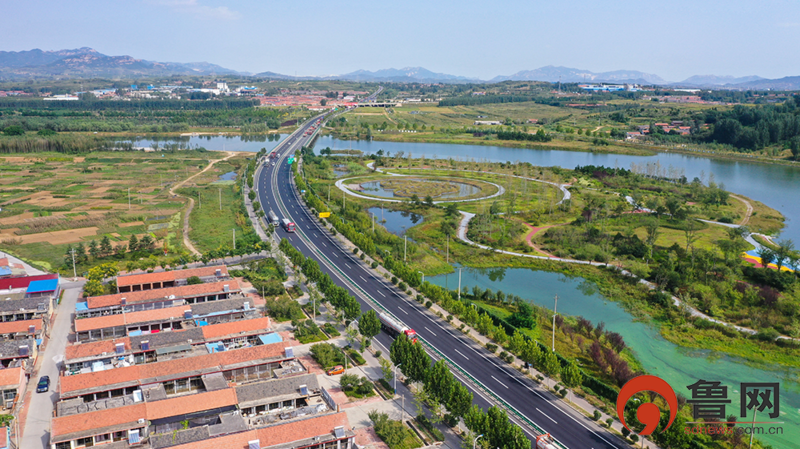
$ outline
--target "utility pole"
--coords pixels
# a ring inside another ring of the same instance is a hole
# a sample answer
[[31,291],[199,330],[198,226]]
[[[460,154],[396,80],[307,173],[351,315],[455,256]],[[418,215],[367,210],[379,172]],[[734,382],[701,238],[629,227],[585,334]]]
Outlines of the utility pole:
[[222,210],[221,201],[221,188],[218,189],[219,193],[219,208],[220,212]]
[[375,230],[375,226],[374,228],[375,222],[375,216],[376,215],[372,214],[372,233],[374,234]]
[[328,195],[328,203],[330,203],[330,197],[331,187],[329,184]]
[[422,279],[421,282],[423,285],[425,281],[424,280],[424,273],[421,271],[416,271],[422,275]]
[[394,394],[396,394],[397,375],[396,376],[397,370],[397,368],[403,364],[396,364],[394,368]]
[[446,263],[450,264],[449,263],[449,235],[447,236],[446,245]]
[[74,280],[75,282],[77,279],[76,269],[75,260],[75,250],[73,247],[70,252],[71,252],[73,264],[73,268]]
[[404,262],[406,262],[407,257],[407,236],[404,235]]
[[557,303],[558,297],[556,294],[555,298],[554,309],[553,319],[552,340],[552,351],[555,352],[554,344],[555,338],[555,320],[557,313]]
[[235,229],[236,228],[232,229],[233,233],[233,249],[235,252],[236,248],[236,242],[235,233]]
[[459,267],[459,270],[458,275],[459,273],[458,280],[458,298],[460,301],[461,287],[461,267]]

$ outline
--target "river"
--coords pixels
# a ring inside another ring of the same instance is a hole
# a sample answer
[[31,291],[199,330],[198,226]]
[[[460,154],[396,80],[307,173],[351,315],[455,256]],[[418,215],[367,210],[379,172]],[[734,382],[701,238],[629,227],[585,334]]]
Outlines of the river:
[[[783,421],[783,436],[763,435],[758,437],[778,448],[796,447],[800,437],[800,385],[798,377],[800,370],[791,369],[777,365],[759,365],[755,367],[740,359],[711,351],[680,347],[663,339],[655,326],[638,321],[617,303],[608,300],[599,294],[595,285],[579,277],[569,277],[556,273],[520,268],[497,268],[493,269],[463,269],[461,285],[470,288],[474,285],[516,295],[532,303],[553,309],[554,296],[558,295],[558,312],[568,315],[582,316],[597,324],[604,321],[606,329],[619,333],[648,373],[659,376],[669,383],[677,393],[690,397],[687,386],[701,379],[708,381],[718,381],[728,388],[728,398],[732,401],[726,408],[727,414],[739,415],[739,387],[741,382],[780,382],[780,417],[776,421]],[[452,289],[458,288],[458,273],[425,278],[431,283]]]
[[640,165],[658,162],[665,168],[672,167],[682,171],[689,180],[698,177],[707,183],[711,175],[718,184],[723,184],[726,190],[752,198],[780,211],[786,218],[786,226],[780,236],[790,238],[800,245],[800,200],[794,198],[800,185],[800,167],[784,165],[729,160],[676,153],[659,153],[653,156],[641,156],[554,150],[521,149],[494,146],[372,141],[345,141],[326,136],[317,139],[316,148],[333,147],[342,148],[350,146],[367,154],[373,154],[381,149],[392,154],[402,151],[407,155],[411,154],[413,158],[444,158],[496,162],[528,162],[536,166],[557,166],[569,169],[586,165],[599,165],[631,169],[631,162]]

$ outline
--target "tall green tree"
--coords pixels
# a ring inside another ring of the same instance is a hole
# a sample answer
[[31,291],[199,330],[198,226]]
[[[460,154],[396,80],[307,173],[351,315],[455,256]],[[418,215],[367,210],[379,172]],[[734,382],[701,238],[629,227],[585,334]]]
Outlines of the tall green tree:
[[560,375],[561,366],[555,352],[551,351],[546,351],[542,357],[542,361],[540,366],[540,370],[555,380]]
[[431,368],[427,370],[424,387],[430,396],[434,397],[439,403],[447,404],[450,400],[449,395],[451,392],[451,387],[456,381],[446,364],[443,360],[438,360]]
[[453,382],[451,385],[451,390],[448,395],[449,399],[446,405],[449,412],[456,417],[462,417],[469,409],[472,404],[473,398],[473,394],[462,384],[458,382]]
[[140,249],[139,248],[139,241],[135,234],[131,234],[128,244],[128,248],[131,252],[135,252]]
[[113,249],[109,238],[108,235],[104,235],[100,243],[100,252],[103,256],[107,256],[111,254]]
[[369,310],[361,316],[358,323],[359,327],[359,331],[361,335],[371,340],[380,332],[380,321],[375,311],[373,310]]
[[83,244],[83,242],[79,242],[75,249],[75,259],[76,263],[83,263],[88,262],[88,256],[87,256],[85,247]]
[[99,257],[100,253],[99,247],[97,242],[93,239],[89,242],[88,247],[88,251],[92,258],[96,260]]
[[579,368],[572,361],[562,368],[561,379],[562,381],[568,388],[573,389],[580,385],[583,379],[583,376]]

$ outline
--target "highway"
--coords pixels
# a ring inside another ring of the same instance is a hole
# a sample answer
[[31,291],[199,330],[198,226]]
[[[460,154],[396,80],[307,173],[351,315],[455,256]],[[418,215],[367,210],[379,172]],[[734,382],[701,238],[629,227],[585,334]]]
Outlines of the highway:
[[[623,448],[624,444],[594,422],[575,411],[497,358],[416,302],[402,293],[393,285],[378,275],[350,252],[314,218],[303,204],[293,183],[291,169],[286,157],[309,143],[313,136],[302,136],[306,129],[316,122],[316,118],[308,121],[276,148],[279,157],[260,166],[255,179],[259,199],[265,211],[273,210],[281,218],[288,218],[296,224],[297,233],[287,233],[281,228],[277,229],[278,237],[286,238],[304,255],[317,261],[322,271],[328,273],[333,281],[345,288],[359,300],[363,310],[376,307],[368,300],[379,304],[412,329],[425,341],[521,414],[549,433],[567,448],[578,449]],[[485,391],[476,388],[454,369],[454,374],[473,392],[476,404],[485,409],[494,404]],[[383,332],[377,341],[387,349],[391,343],[391,338]],[[532,441],[535,434],[531,426],[523,425],[523,429]],[[511,418],[518,424],[524,424],[510,414]]]

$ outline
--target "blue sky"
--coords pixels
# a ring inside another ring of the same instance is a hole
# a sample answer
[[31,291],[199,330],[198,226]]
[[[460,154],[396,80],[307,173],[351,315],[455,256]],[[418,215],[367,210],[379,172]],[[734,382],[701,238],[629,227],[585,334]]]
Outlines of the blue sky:
[[560,65],[598,72],[621,69],[638,70],[659,75],[672,82],[697,74],[776,77],[800,75],[800,60],[795,55],[800,36],[800,2],[787,0],[700,0],[644,1],[618,0],[611,2],[563,0],[557,2],[536,0],[499,2],[408,0],[401,2],[361,1],[342,2],[221,0],[82,0],[0,0],[0,50],[58,49],[88,46],[108,55],[125,55],[156,61],[188,62],[205,61],[242,71],[311,75],[341,74],[359,69],[374,70],[393,67],[421,66],[433,71],[485,79],[549,65]]

